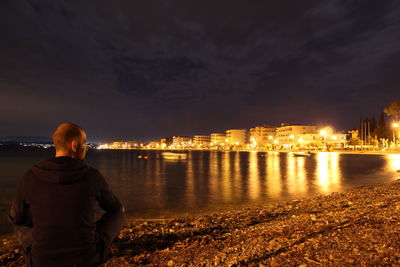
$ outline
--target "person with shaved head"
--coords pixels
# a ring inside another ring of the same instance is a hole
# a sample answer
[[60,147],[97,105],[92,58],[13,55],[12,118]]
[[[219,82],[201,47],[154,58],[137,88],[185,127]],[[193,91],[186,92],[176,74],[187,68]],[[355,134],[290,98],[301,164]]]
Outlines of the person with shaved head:
[[[18,186],[16,197],[12,204],[9,216],[15,226],[17,235],[24,247],[26,264],[30,266],[61,266],[96,266],[105,260],[110,249],[112,241],[117,237],[125,222],[125,211],[122,204],[110,189],[106,181],[99,171],[85,163],[86,149],[86,133],[82,128],[72,123],[63,123],[56,128],[53,134],[53,141],[56,152],[55,157],[38,163],[24,174]],[[98,206],[105,212],[99,220],[95,221],[95,213]]]

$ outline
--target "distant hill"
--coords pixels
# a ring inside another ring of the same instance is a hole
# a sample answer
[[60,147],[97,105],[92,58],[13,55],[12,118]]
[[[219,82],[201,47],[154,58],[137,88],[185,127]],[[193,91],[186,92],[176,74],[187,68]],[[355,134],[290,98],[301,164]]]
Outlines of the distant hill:
[[37,136],[3,136],[5,137],[0,137],[0,143],[34,143],[51,144],[52,142],[52,140],[51,139],[47,137]]

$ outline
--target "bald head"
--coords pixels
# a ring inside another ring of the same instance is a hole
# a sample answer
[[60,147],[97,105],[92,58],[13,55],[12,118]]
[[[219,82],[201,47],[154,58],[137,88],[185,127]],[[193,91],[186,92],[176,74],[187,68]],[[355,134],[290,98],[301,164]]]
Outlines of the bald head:
[[59,125],[54,132],[52,137],[54,145],[56,150],[56,156],[69,156],[80,159],[84,159],[86,150],[86,134],[84,130],[79,126],[72,123],[67,122]]

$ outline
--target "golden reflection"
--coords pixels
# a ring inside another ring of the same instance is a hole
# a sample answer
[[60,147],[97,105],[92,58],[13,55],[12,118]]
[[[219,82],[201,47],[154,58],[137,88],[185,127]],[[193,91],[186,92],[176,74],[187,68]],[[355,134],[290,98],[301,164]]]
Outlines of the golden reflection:
[[387,156],[388,166],[391,171],[396,171],[400,170],[400,154],[390,154],[388,155]]
[[288,182],[287,180],[288,192],[291,194],[295,193],[296,189],[295,181],[296,179],[295,160],[295,157],[290,153],[288,153],[287,156],[287,169],[286,167],[287,172],[287,176]]
[[252,199],[256,199],[259,197],[260,193],[260,182],[259,178],[258,161],[258,152],[252,152],[249,152],[249,173],[248,182],[249,198]]
[[335,152],[319,152],[317,155],[317,166],[316,170],[317,184],[322,192],[340,191],[341,183],[341,170],[339,164],[340,154]]
[[221,192],[221,178],[219,174],[219,162],[218,153],[220,153],[216,151],[212,151],[211,153],[210,151],[209,171],[210,175],[209,176],[210,192],[213,197],[219,196],[219,192]]
[[230,170],[231,166],[230,157],[230,152],[223,152],[223,166],[222,175],[220,178],[221,184],[220,188],[222,189],[220,191],[222,195],[222,199],[226,201],[230,201],[232,196],[231,183],[231,177]]
[[305,192],[307,186],[305,166],[305,158],[303,157],[296,157],[292,154],[288,154],[287,157],[287,168],[288,188],[288,192],[291,194],[301,194]]
[[187,179],[186,190],[186,201],[188,206],[191,207],[195,206],[196,199],[195,192],[196,188],[194,170],[193,160],[191,159],[187,161],[187,165],[186,174]]
[[231,192],[235,198],[239,199],[243,193],[243,189],[241,185],[241,177],[240,156],[240,152],[232,152],[236,154],[234,154],[233,171],[232,169],[233,179],[233,183],[230,179],[229,184]]
[[165,180],[158,174],[162,172],[165,167],[164,165],[163,167],[163,161],[151,161],[152,164],[149,164],[149,166],[152,165],[151,168],[153,172],[150,176],[149,182],[146,186],[154,189],[154,195],[158,196],[152,205],[153,205],[160,208],[162,207],[162,203],[165,203],[164,200],[166,196],[164,189],[165,189]]
[[305,193],[307,190],[306,170],[305,165],[305,160],[307,160],[303,157],[297,157],[296,160],[297,179],[297,186],[298,192]]
[[267,158],[266,172],[267,174],[267,180],[266,182],[268,195],[272,198],[276,198],[280,197],[282,191],[282,187],[283,185],[281,180],[280,165],[280,158],[279,153],[268,153]]

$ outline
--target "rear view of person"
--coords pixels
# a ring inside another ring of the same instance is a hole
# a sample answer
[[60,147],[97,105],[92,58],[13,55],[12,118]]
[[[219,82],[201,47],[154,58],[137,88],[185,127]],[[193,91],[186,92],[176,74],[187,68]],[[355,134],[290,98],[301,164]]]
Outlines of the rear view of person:
[[[41,162],[35,165],[24,174],[18,186],[16,197],[12,204],[10,212],[10,220],[16,225],[16,232],[24,248],[27,266],[94,266],[105,260],[111,245],[112,240],[117,237],[125,221],[125,212],[122,204],[112,192],[104,178],[98,170],[86,164],[84,160],[86,153],[86,132],[80,127],[71,123],[63,123],[57,127],[53,134],[53,140],[56,151],[55,157]],[[106,213],[95,223],[95,211],[98,206]]]

